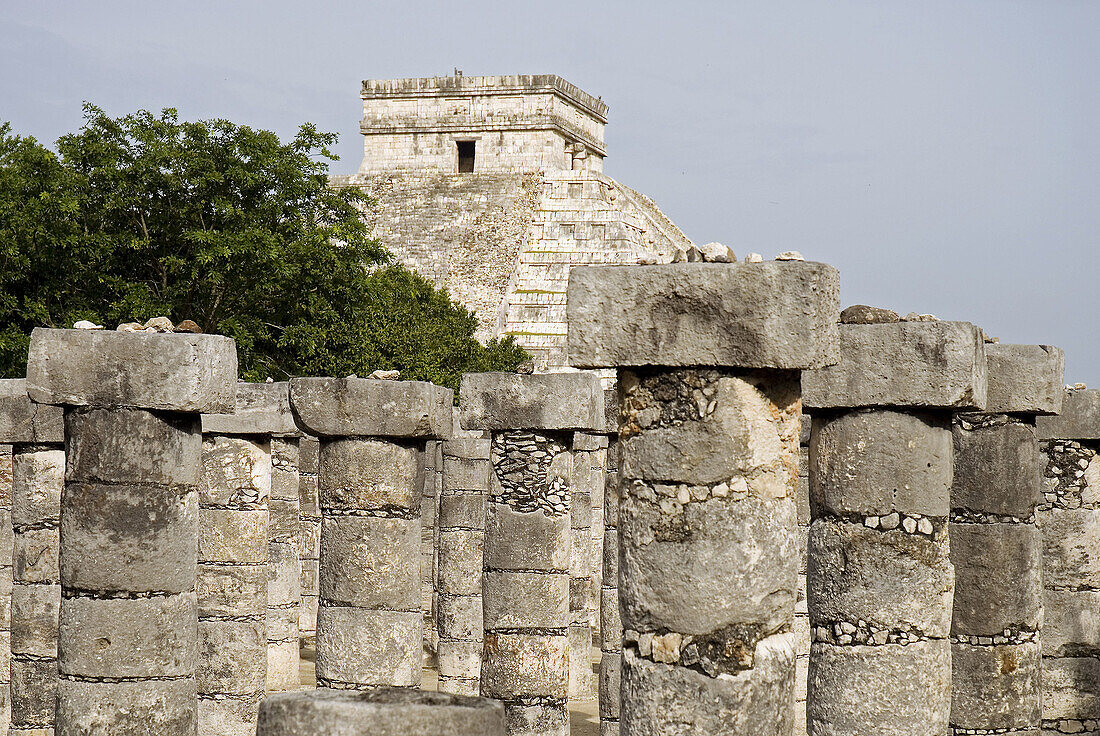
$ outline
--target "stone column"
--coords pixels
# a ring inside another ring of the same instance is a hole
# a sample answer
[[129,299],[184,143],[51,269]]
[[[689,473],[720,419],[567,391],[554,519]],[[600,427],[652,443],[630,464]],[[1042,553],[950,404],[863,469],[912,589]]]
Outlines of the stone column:
[[12,466],[13,458],[11,445],[0,443],[0,735],[11,725],[11,710],[10,666],[11,658],[10,635],[11,620],[13,568],[8,562],[12,558],[14,543],[11,520]]
[[199,479],[201,447],[199,412],[231,412],[235,403],[237,362],[233,340],[221,336],[35,329],[30,340],[27,387],[31,400],[65,406],[66,476],[60,515],[59,693],[56,726],[57,734],[124,733],[129,736],[197,733],[196,656],[198,648],[196,591]]
[[299,441],[299,510],[300,526],[298,546],[301,569],[301,599],[299,615],[299,634],[305,647],[315,650],[316,625],[318,605],[318,585],[321,523],[318,488],[319,442],[315,437],[302,436]]
[[746,264],[690,263],[661,266],[573,268],[568,289],[569,353],[572,364],[582,367],[618,367],[620,398],[619,598],[625,637],[621,667],[621,732],[629,736],[687,733],[784,736],[791,734],[795,654],[791,629],[797,586],[795,505],[800,408],[799,371],[835,362],[838,274],[828,265],[795,261]]
[[58,561],[60,509],[65,467],[63,414],[60,407],[31,403],[23,379],[0,380],[0,441],[11,444],[11,524],[4,527],[14,532],[14,578],[11,593],[10,667],[11,687],[11,733],[53,736],[58,687],[57,650],[58,613],[61,599]]
[[489,699],[465,697],[399,688],[379,688],[367,693],[349,693],[323,689],[291,694],[270,695],[262,706],[257,736],[317,736],[321,734],[336,736],[435,736],[505,736],[502,705]]
[[808,731],[813,735],[945,736],[951,701],[951,652],[949,640],[954,577],[949,555],[948,516],[952,475],[951,415],[956,411],[984,407],[986,399],[986,361],[981,331],[967,322],[897,322],[896,314],[880,310],[877,323],[841,324],[840,364],[803,375],[804,402],[813,412],[810,445],[810,496],[813,519],[808,540],[807,599],[814,641],[810,653],[807,702]]
[[307,378],[291,380],[291,401],[302,428],[320,438],[319,496],[321,515],[320,566],[316,669],[319,687],[366,689],[388,685],[418,687],[421,679],[423,628],[420,580],[420,463],[425,441],[450,436],[453,392],[429,383],[362,379]]
[[266,689],[274,692],[298,690],[301,686],[299,667],[300,657],[299,625],[301,593],[301,567],[299,559],[298,540],[301,531],[298,479],[298,439],[287,435],[272,439],[272,489],[268,546],[267,657],[268,661]]
[[1074,733],[1095,733],[1100,731],[1100,623],[1096,612],[1100,609],[1100,390],[1066,390],[1060,417],[1037,417],[1036,424],[1045,469],[1042,480],[1043,497],[1038,508],[1037,519],[1042,541],[1044,625],[1042,636],[1042,733],[1046,736]]
[[[602,502],[606,459],[607,436],[601,434],[578,432],[574,434],[571,485],[571,557],[569,647],[570,655],[569,698],[577,702],[590,701],[598,697],[598,683],[592,664],[593,619],[598,619],[598,595],[593,597],[593,589],[599,591],[599,583],[593,579],[594,559],[597,551],[592,526],[594,522],[593,499],[598,497]],[[602,508],[600,518],[602,548]]]
[[[606,454],[607,462],[605,491],[604,540],[602,548],[602,579],[600,605],[600,625],[601,659],[599,674],[599,698],[600,736],[619,736],[620,669],[623,633],[619,609],[618,586],[618,542],[619,490],[618,475],[620,446],[617,435],[610,439]],[[617,426],[617,410],[618,402],[616,397],[614,422]]]
[[1039,631],[1042,620],[1041,540],[1034,516],[1040,493],[1040,460],[1034,422],[1036,415],[1056,413],[1061,410],[1064,357],[1060,349],[1045,346],[986,344],[988,392],[985,412],[957,414],[953,426],[954,464],[950,522],[951,558],[956,576],[951,635],[952,665],[952,703],[950,723],[952,734],[1039,734],[1041,719],[1041,657]]
[[809,494],[809,449],[811,417],[803,413],[800,435],[798,492],[796,496],[799,564],[798,571],[798,596],[796,601],[793,630],[796,638],[796,652],[795,711],[794,736],[807,736],[806,711],[808,669],[812,637],[806,598],[807,568],[807,543],[811,520]]
[[570,505],[571,448],[574,430],[594,430],[602,426],[603,397],[598,377],[589,373],[534,375],[484,373],[463,375],[460,396],[463,428],[492,431],[488,508],[485,534],[483,598],[485,630],[481,679],[481,695],[504,701],[507,732],[512,736],[550,736],[569,733],[568,706],[569,661],[568,648],[570,588]]
[[421,523],[421,562],[420,566],[421,610],[424,620],[424,661],[426,666],[437,666],[437,652],[439,640],[437,625],[435,592],[436,575],[437,521],[439,498],[437,486],[442,481],[442,470],[441,441],[432,440],[425,443],[422,461],[421,496],[419,508]]
[[288,383],[238,384],[235,411],[231,414],[205,414],[202,418],[203,439],[202,478],[199,493],[199,531],[198,606],[200,655],[198,673],[199,733],[212,736],[247,736],[254,735],[259,706],[269,679],[270,629],[280,630],[280,619],[269,615],[271,508],[280,513],[288,497],[297,502],[296,446],[281,437],[296,431],[289,408]]
[[442,443],[443,485],[439,500],[438,587],[437,610],[440,637],[438,653],[439,691],[464,695],[477,695],[480,688],[481,651],[483,644],[482,564],[490,465],[490,441],[486,439],[470,439],[462,438]]

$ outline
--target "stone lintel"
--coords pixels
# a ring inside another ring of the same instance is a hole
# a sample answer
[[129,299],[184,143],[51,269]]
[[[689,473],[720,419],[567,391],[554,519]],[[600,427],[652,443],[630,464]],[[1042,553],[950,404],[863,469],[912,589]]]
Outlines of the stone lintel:
[[234,413],[202,414],[202,433],[207,434],[297,436],[301,434],[295,423],[289,400],[289,382],[257,383],[238,382],[237,386],[236,407]]
[[310,434],[323,437],[342,436],[426,438],[431,439],[448,439],[452,433],[452,416],[453,394],[452,390],[427,382],[378,380],[354,377],[350,378],[293,378],[290,382],[290,401],[298,426]]
[[809,409],[880,407],[938,408],[955,410],[984,409],[987,398],[987,363],[981,331],[971,323],[943,321],[840,325],[840,360],[837,365],[802,373],[803,406]]
[[522,374],[499,372],[463,374],[460,389],[461,424],[464,428],[496,431],[526,429],[599,431],[604,425],[604,396],[599,377],[595,373],[581,372],[546,374]]
[[1048,414],[1057,414],[1061,411],[1063,396],[1064,352],[1059,348],[1045,345],[987,344],[985,348],[988,374],[988,395],[985,411],[990,413],[1043,415]]
[[456,438],[445,442],[442,447],[442,456],[460,459],[473,459],[486,460],[490,458],[491,443],[490,439]]
[[773,261],[761,263],[684,263],[653,266],[574,267],[570,274],[567,299],[569,361],[577,367],[660,366],[719,366],[788,369],[818,368],[837,362],[840,274],[829,264],[799,261]]
[[37,443],[62,443],[64,439],[63,410],[57,406],[35,403],[28,397],[25,379],[0,379],[0,444]]
[[235,343],[231,338],[217,335],[181,333],[125,333],[116,331],[36,328],[31,334],[27,372],[27,389],[31,399],[40,403],[80,406],[123,407],[183,412],[230,412],[234,410],[237,379],[237,357]]
[[1060,416],[1051,416],[1037,417],[1036,426],[1039,439],[1056,439],[1091,440],[1100,439],[1100,389],[1088,389],[1086,390],[1065,390]]

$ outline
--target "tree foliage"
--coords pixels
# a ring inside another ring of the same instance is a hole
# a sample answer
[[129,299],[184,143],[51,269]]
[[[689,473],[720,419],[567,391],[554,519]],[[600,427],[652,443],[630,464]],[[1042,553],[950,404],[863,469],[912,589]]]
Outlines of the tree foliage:
[[475,317],[430,283],[393,262],[383,244],[373,239],[359,212],[365,196],[356,188],[333,189],[327,179],[335,135],[304,124],[292,141],[283,144],[275,134],[221,120],[186,122],[169,108],[158,116],[144,110],[115,120],[93,105],[86,105],[82,130],[58,139],[56,155],[33,139],[12,134],[8,124],[0,125],[0,374],[13,377],[24,374],[29,331],[36,326],[70,326],[80,318],[112,326],[160,315],[196,321],[205,331],[229,335],[237,341],[242,376],[248,380],[306,375],[365,375],[377,368],[402,370],[403,378],[429,380],[455,387],[461,371],[510,370],[527,356],[510,340],[480,345],[473,337]]

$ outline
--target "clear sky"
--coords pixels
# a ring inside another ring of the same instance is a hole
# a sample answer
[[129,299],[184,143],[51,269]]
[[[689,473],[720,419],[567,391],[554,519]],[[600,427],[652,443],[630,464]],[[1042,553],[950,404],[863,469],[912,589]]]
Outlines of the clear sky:
[[341,134],[335,173],[352,173],[361,159],[359,83],[361,79],[449,75],[456,66],[467,74],[556,73],[610,103],[606,173],[649,195],[696,242],[722,241],[742,256],[751,250],[770,256],[792,249],[841,269],[843,304],[864,303],[976,322],[1004,342],[1051,343],[1067,350],[1067,381],[1100,382],[1100,1],[916,0],[588,2],[254,1],[120,2],[115,0],[18,2],[0,4],[0,118],[47,143],[79,126],[81,101],[93,101],[112,114],[174,106],[187,118],[221,117],[290,135],[303,120]]

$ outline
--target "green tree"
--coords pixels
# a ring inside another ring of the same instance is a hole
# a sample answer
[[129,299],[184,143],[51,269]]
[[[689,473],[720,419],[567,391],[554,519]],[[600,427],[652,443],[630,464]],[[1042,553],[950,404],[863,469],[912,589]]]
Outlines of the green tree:
[[372,238],[359,212],[365,196],[355,188],[333,189],[327,182],[335,135],[304,124],[292,141],[283,144],[275,134],[220,120],[185,122],[170,108],[157,116],[145,110],[114,120],[94,105],[86,105],[82,130],[58,139],[56,155],[31,138],[12,135],[8,124],[0,128],[0,371],[7,376],[24,375],[28,332],[35,326],[68,326],[82,318],[110,326],[160,315],[196,321],[204,331],[229,335],[237,341],[242,376],[249,380],[306,375],[364,375],[375,369],[401,369],[404,378],[429,380],[454,387],[464,370],[512,370],[527,355],[509,339],[482,345],[472,338],[476,322],[471,314],[430,283],[393,262],[383,244]]

